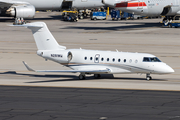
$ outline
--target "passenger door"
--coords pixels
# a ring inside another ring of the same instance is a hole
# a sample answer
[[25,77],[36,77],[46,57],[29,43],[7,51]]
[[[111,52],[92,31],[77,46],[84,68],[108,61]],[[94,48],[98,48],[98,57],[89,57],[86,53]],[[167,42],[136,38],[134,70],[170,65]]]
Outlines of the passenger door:
[[94,63],[99,63],[99,61],[100,55],[98,54],[96,54],[94,59]]
[[138,0],[138,9],[143,9],[143,0]]

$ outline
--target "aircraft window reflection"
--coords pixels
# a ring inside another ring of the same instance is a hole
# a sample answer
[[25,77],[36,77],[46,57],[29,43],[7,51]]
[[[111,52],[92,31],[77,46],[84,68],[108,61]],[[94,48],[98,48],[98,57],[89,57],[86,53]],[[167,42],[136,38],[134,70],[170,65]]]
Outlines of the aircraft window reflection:
[[156,57],[152,58],[150,58],[151,62],[162,62]]
[[132,59],[130,59],[129,61],[131,64],[132,60]]
[[143,62],[150,62],[150,59],[148,57],[144,57],[143,60]]
[[143,60],[143,62],[162,62],[156,57],[151,57],[153,58],[149,57],[144,57]]

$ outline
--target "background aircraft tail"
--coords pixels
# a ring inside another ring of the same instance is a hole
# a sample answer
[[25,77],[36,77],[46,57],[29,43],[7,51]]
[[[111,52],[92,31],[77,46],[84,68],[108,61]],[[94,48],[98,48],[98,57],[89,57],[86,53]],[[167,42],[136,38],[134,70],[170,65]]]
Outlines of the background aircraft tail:
[[28,28],[31,29],[31,30],[33,34],[33,36],[35,40],[38,50],[56,50],[60,49],[63,50],[67,48],[64,46],[59,45],[51,33],[47,27],[47,25],[43,22],[35,22],[33,23],[29,23],[22,25],[13,25],[16,26],[23,26]]

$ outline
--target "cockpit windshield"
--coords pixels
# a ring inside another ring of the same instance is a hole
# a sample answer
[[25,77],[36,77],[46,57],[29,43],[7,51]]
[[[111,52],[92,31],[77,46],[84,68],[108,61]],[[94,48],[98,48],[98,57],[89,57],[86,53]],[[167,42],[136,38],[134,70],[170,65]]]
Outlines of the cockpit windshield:
[[143,62],[162,62],[156,57],[144,57],[143,60]]

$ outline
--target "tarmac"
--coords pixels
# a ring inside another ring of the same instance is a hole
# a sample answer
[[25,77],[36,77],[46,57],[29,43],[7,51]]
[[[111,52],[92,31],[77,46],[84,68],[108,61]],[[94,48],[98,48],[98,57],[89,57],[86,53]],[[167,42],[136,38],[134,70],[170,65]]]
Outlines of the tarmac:
[[40,87],[10,86],[0,86],[0,119],[3,120],[143,120],[141,119],[150,120],[180,120],[180,101],[179,92],[149,91],[127,90],[93,89],[71,88]]
[[[102,79],[94,79],[92,75],[88,75],[86,80],[78,80],[78,73],[39,73],[29,72],[22,63],[22,61],[26,61],[31,68],[39,70],[59,70],[70,69],[51,61],[46,61],[36,54],[37,49],[31,31],[25,28],[8,26],[12,24],[12,20],[8,18],[1,18],[0,21],[0,77],[0,119],[4,120],[35,119],[41,120],[62,119],[74,120],[87,119],[103,119],[118,120],[122,118],[127,120],[138,119],[160,119],[164,120],[179,119],[180,113],[179,107],[180,75],[180,42],[179,38],[180,28],[168,28],[164,27],[159,23],[162,19],[153,19],[118,21],[113,21],[109,18],[104,21],[99,20],[95,21],[88,19],[80,20],[77,22],[71,22],[61,21],[60,18],[59,12],[38,12],[34,20],[27,20],[30,22],[42,21],[46,23],[49,29],[58,42],[60,44],[67,47],[68,49],[77,48],[99,50],[105,50],[129,52],[149,53],[155,55],[162,61],[166,63],[176,71],[172,74],[162,75],[151,75],[153,79],[150,81],[146,81],[144,74],[125,74],[103,75]],[[78,91],[77,93],[72,91]]]
[[78,74],[70,73],[39,73],[29,72],[22,63],[22,61],[26,61],[33,69],[44,70],[59,70],[70,69],[51,61],[46,61],[37,55],[36,54],[37,49],[31,31],[25,28],[7,26],[13,23],[10,19],[2,19],[0,23],[1,28],[0,33],[1,38],[0,41],[0,85],[9,85],[32,86],[61,87],[93,88],[123,89],[144,90],[157,90],[180,91],[180,77],[180,42],[179,38],[180,28],[165,28],[159,23],[161,19],[128,20],[126,21],[113,21],[109,18],[106,20],[101,20],[93,21],[89,19],[80,20],[77,22],[66,22],[60,20],[60,13],[56,12],[41,12],[36,14],[36,18],[32,20],[27,20],[30,22],[42,21],[46,23],[59,44],[65,46],[69,49],[73,48],[77,48],[99,50],[108,50],[115,51],[132,52],[149,53],[155,55],[162,61],[166,63],[174,69],[176,73],[164,75],[151,75],[154,80],[148,81],[145,80],[145,75],[135,74],[114,74],[114,77],[110,76],[105,76],[100,79],[95,79],[91,76],[87,76],[87,80],[78,80]]

